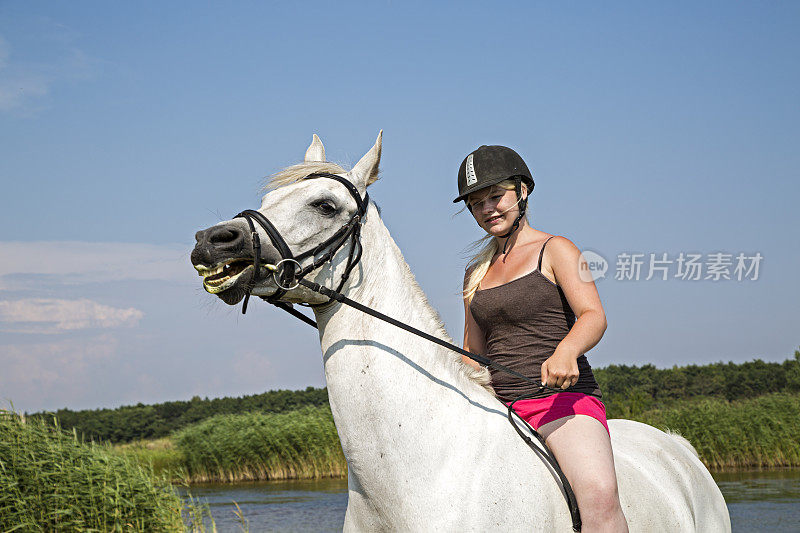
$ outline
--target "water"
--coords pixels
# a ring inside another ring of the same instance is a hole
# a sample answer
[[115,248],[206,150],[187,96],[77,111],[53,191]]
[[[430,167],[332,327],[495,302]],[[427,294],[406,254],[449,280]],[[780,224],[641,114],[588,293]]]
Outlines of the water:
[[[341,531],[347,502],[347,480],[319,480],[314,481],[264,482],[254,483],[193,485],[190,492],[209,503],[219,532],[242,532],[242,526],[235,514],[234,501],[238,503],[252,533],[269,532],[326,532]],[[773,533],[800,533],[800,469],[778,471],[720,473],[713,475],[724,495],[730,512],[734,532],[769,531]]]
[[190,489],[193,496],[209,504],[218,532],[223,533],[244,531],[240,520],[236,515],[236,506],[231,502],[236,502],[240,508],[251,533],[272,532],[341,532],[347,503],[347,479],[324,480],[310,480],[258,482],[227,484],[193,484]]
[[796,533],[800,532],[800,469],[757,472],[738,472],[715,474],[713,476],[723,493],[730,513],[733,532],[743,532],[762,531]]

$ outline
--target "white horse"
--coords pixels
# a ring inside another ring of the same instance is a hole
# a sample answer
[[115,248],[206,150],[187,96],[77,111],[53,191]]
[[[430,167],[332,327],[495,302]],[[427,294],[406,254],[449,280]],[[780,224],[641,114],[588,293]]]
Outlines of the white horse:
[[[506,407],[492,394],[487,371],[477,372],[461,362],[461,356],[337,302],[313,308],[318,324],[331,409],[348,465],[349,500],[344,523],[345,531],[571,531],[570,515],[559,482],[541,458],[522,441],[506,419]],[[730,521],[723,495],[687,440],[632,420],[609,420],[621,504],[631,531],[730,532]],[[325,161],[323,145],[315,134],[304,161],[274,176],[271,191],[264,196],[259,211],[270,219],[295,254],[313,248],[338,230],[356,210],[356,202],[343,185],[331,179],[301,179],[314,172],[329,172],[345,176],[364,197],[367,186],[377,179],[382,136],[350,172]],[[438,316],[420,288],[372,202],[362,224],[363,257],[341,290],[346,296],[450,342]],[[253,276],[252,244],[246,221],[238,217],[199,232],[191,260],[204,279],[204,287],[232,305],[241,300]],[[350,244],[341,248],[332,260],[309,274],[306,278],[334,288],[345,270]],[[323,305],[328,299],[301,286],[288,292],[282,300]],[[281,258],[262,229],[258,228],[262,245],[262,263],[276,263]],[[251,293],[266,297],[276,293],[276,284],[270,279],[258,283]]]

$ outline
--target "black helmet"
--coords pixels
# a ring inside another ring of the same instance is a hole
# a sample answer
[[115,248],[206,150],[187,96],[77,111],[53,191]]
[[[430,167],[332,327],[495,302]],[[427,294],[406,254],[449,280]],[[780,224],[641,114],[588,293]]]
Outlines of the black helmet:
[[531,174],[523,159],[513,150],[505,146],[493,145],[489,146],[483,145],[468,155],[461,164],[458,173],[458,188],[459,196],[452,202],[456,203],[465,199],[472,192],[498,183],[510,178],[520,178],[528,188],[528,195],[532,192],[535,184]]

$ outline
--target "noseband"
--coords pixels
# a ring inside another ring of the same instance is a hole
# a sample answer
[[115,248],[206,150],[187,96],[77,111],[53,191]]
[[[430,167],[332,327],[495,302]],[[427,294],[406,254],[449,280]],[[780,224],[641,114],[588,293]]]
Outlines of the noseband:
[[[246,313],[248,302],[252,291],[258,283],[268,278],[270,273],[261,274],[261,244],[255,222],[266,232],[272,244],[280,254],[281,260],[274,265],[262,265],[268,270],[272,270],[272,276],[278,288],[272,296],[262,298],[270,303],[286,309],[289,305],[279,301],[288,291],[294,289],[307,274],[329,261],[349,240],[351,244],[346,267],[336,291],[340,291],[354,268],[360,260],[362,253],[360,238],[361,226],[369,204],[368,192],[362,199],[356,187],[344,177],[326,172],[312,173],[303,179],[322,178],[330,178],[344,185],[356,201],[358,208],[347,223],[338,230],[332,236],[313,248],[295,256],[282,236],[266,216],[255,210],[244,210],[233,218],[243,218],[247,221],[251,234],[254,259],[253,276],[248,286],[241,313]],[[301,262],[310,257],[313,261],[303,268]]]

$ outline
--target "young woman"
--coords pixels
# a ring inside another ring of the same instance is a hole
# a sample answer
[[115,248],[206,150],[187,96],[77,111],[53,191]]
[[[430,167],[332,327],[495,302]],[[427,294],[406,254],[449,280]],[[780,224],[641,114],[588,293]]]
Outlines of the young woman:
[[[513,408],[544,437],[573,488],[581,514],[584,532],[603,531],[628,531],[620,504],[611,445],[601,393],[584,354],[598,343],[606,328],[606,319],[594,282],[580,277],[581,252],[569,239],[544,232],[530,226],[525,215],[528,197],[534,186],[533,178],[521,157],[509,148],[501,146],[481,146],[462,161],[458,177],[459,195],[454,202],[464,201],[478,224],[487,233],[485,245],[468,265],[464,282],[465,323],[464,349],[483,355],[562,392],[540,389],[509,374],[491,369],[492,383],[498,398],[507,404],[522,394],[533,394],[533,398],[518,401]],[[478,365],[465,357],[466,364]]]

